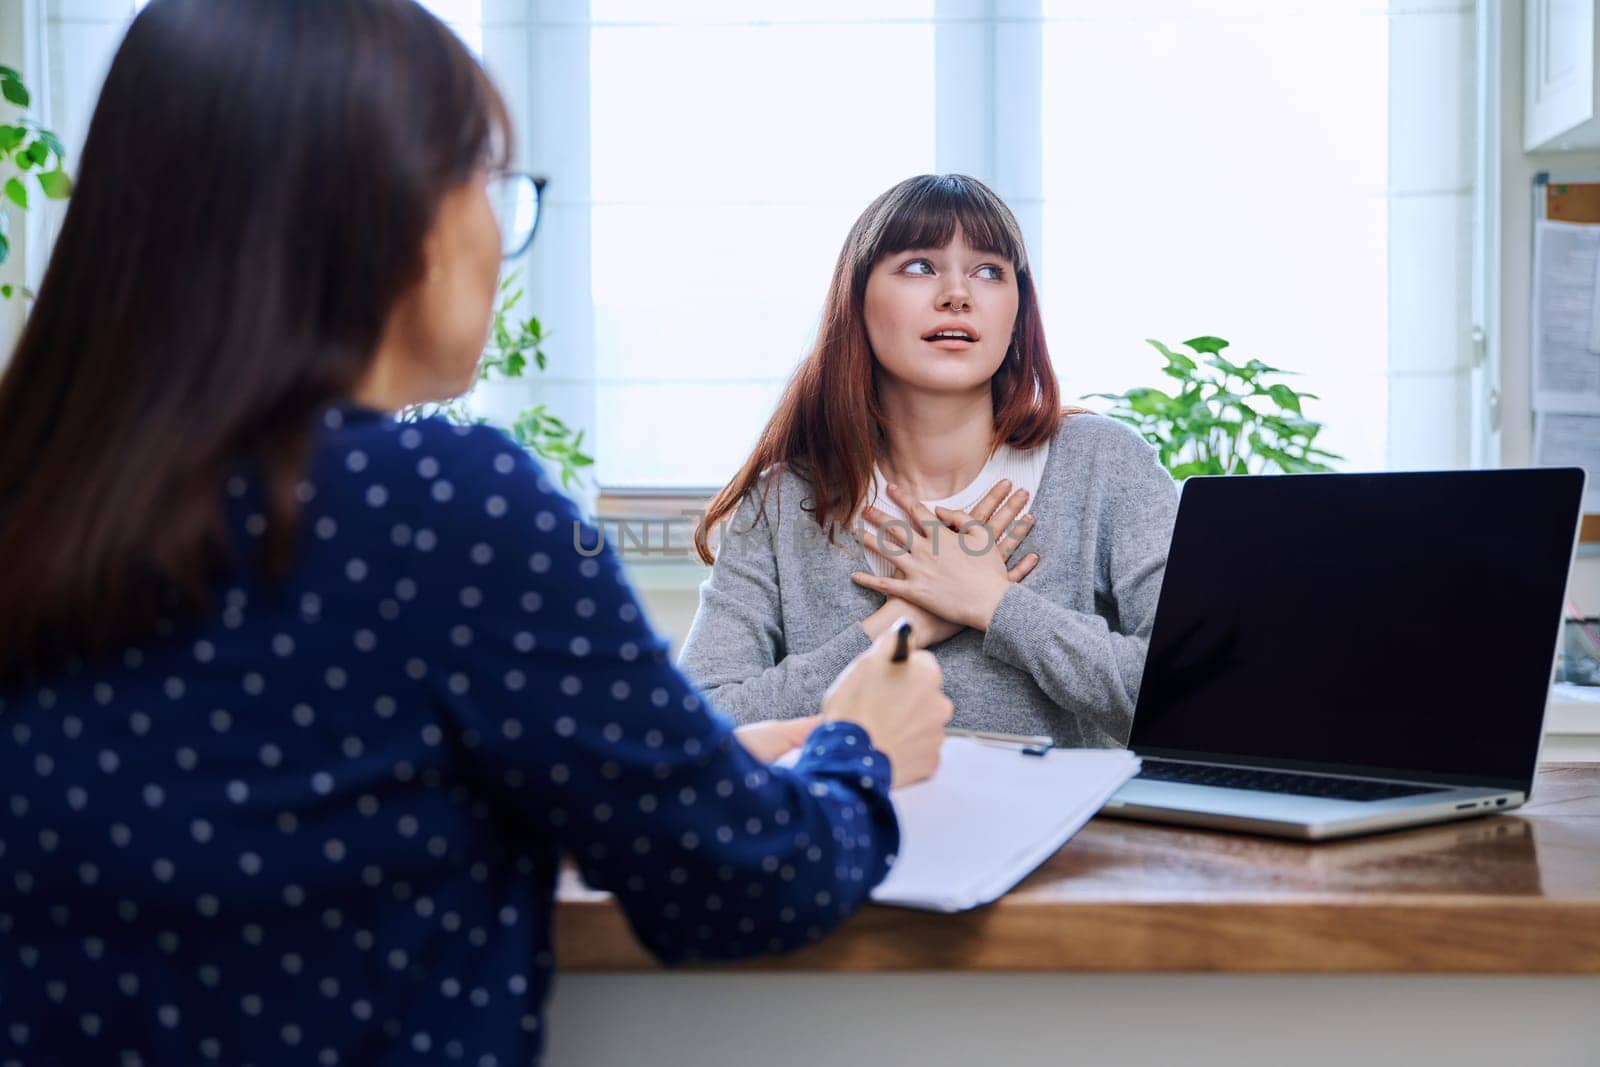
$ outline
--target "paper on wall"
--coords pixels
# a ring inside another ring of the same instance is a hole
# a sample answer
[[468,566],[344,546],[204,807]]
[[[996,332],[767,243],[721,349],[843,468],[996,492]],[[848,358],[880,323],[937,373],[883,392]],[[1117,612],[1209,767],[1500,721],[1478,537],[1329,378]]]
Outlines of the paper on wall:
[[1534,464],[1545,466],[1580,466],[1588,475],[1582,509],[1587,513],[1600,512],[1600,415],[1543,412],[1535,415]]
[[[1535,225],[1533,316],[1533,404],[1536,412],[1586,413],[1600,415],[1600,225],[1538,220]],[[1570,426],[1559,435],[1567,439],[1573,432]]]

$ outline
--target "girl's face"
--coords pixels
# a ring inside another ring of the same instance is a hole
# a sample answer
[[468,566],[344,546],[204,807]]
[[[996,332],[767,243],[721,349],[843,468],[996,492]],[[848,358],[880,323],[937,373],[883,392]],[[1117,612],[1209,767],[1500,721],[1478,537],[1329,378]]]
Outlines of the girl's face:
[[972,249],[959,225],[948,245],[939,249],[912,249],[890,254],[875,263],[868,277],[864,301],[864,318],[870,345],[885,378],[911,388],[936,393],[963,393],[985,388],[1006,357],[1020,301],[1013,266],[1005,257]]

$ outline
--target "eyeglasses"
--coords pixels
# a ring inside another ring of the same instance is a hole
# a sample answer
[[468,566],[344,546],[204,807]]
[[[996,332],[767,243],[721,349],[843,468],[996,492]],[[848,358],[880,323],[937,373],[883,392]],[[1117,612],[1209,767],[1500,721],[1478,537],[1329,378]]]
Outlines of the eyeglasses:
[[491,206],[498,224],[505,259],[513,259],[523,254],[531,244],[541,216],[541,194],[548,180],[523,172],[508,172],[492,175],[488,188]]

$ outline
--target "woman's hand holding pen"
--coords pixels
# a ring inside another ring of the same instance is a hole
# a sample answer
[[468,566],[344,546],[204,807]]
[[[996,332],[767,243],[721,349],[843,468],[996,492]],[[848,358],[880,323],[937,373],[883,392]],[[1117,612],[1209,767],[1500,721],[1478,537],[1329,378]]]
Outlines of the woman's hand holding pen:
[[896,566],[898,574],[890,578],[860,571],[852,576],[853,580],[890,598],[904,600],[957,628],[964,626],[985,630],[1006,590],[1033,570],[1040,558],[1033,552],[1008,570],[1005,562],[1032,529],[1031,517],[1019,519],[1028,495],[1019,489],[985,517],[983,513],[994,496],[1010,486],[1002,481],[970,513],[941,508],[934,512],[893,485],[887,487],[890,498],[911,517],[912,529],[875,508],[867,508],[863,517],[879,527],[879,546],[864,538],[864,546]]
[[944,728],[953,716],[953,704],[942,691],[942,672],[932,654],[924,650],[912,651],[901,661],[895,659],[896,644],[909,645],[908,638],[899,637],[892,626],[842,672],[822,698],[822,721],[851,721],[865,729],[873,746],[889,758],[894,788],[927,778],[937,769]]

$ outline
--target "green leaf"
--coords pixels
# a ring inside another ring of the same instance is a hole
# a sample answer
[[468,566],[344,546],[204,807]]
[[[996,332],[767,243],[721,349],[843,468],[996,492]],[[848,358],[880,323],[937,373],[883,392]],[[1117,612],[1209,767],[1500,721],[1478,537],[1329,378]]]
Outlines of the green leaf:
[[1211,336],[1201,336],[1183,342],[1184,345],[1199,354],[1204,355],[1214,355],[1229,347],[1229,342],[1222,338]]
[[1228,375],[1244,378],[1243,370],[1220,355],[1213,355],[1206,363],[1221,370]]
[[1320,423],[1294,415],[1267,415],[1261,420],[1263,424],[1271,427],[1288,436],[1311,436],[1321,429]]
[[64,146],[57,135],[52,131],[41,126],[33,125],[39,139],[48,149],[55,154],[58,160],[64,159],[66,154]]
[[38,174],[37,179],[42,190],[47,198],[59,200],[68,198],[72,190],[72,184],[70,179],[64,171],[58,168],[57,170]]
[[4,68],[0,73],[0,94],[9,102],[20,108],[27,108],[30,104],[30,96],[17,73],[9,68]]
[[1190,371],[1197,370],[1197,364],[1186,355],[1174,351],[1160,341],[1153,339],[1146,339],[1146,343],[1157,349],[1162,355],[1168,359],[1170,365],[1183,368]]
[[26,189],[17,178],[13,177],[6,181],[3,192],[6,198],[19,207],[26,210],[28,206]]
[[[0,232],[0,263],[4,263],[9,256],[10,243],[8,237],[2,232]],[[0,218],[5,217],[0,214]]]
[[17,147],[27,136],[27,129],[21,126],[0,124],[0,155],[4,155]]
[[14,290],[12,285],[8,284],[0,285],[0,298],[9,299],[13,296]]
[[1174,403],[1174,399],[1158,390],[1146,387],[1140,387],[1128,391],[1124,398],[1129,407],[1137,414],[1146,415],[1156,415],[1165,413],[1171,410]]
[[49,149],[43,141],[36,140],[23,150],[18,159],[26,158],[36,167],[41,167],[49,160]]
[[1268,392],[1275,401],[1282,407],[1298,415],[1301,411],[1300,400],[1300,395],[1287,385],[1275,384],[1267,388]]

